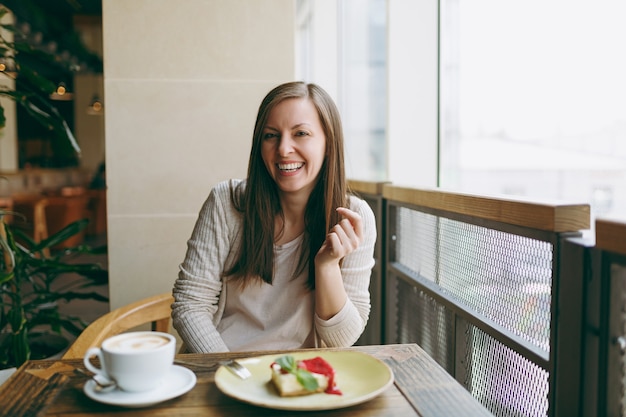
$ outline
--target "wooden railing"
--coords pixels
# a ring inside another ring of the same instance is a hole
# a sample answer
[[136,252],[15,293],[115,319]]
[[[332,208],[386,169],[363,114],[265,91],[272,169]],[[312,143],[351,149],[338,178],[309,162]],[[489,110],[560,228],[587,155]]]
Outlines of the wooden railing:
[[626,255],[626,220],[604,219],[599,219],[595,221],[596,229],[596,247],[604,251],[622,255]]
[[438,189],[415,189],[380,183],[351,182],[352,189],[370,202],[379,222],[380,270],[372,277],[372,304],[381,302],[380,315],[372,313],[364,341],[374,340],[380,326],[384,343],[417,342],[496,416],[581,416],[583,384],[581,380],[584,356],[582,323],[585,276],[584,258],[579,252],[587,250],[584,244],[572,245],[590,225],[590,209],[588,204],[565,204],[557,202],[535,202],[507,197],[491,197],[449,192]]
[[508,197],[487,197],[468,194],[448,192],[440,189],[415,189],[382,184],[383,197],[396,202],[451,213],[513,225],[553,232],[576,232],[590,227],[590,208],[588,204],[567,204],[560,202],[536,202]]

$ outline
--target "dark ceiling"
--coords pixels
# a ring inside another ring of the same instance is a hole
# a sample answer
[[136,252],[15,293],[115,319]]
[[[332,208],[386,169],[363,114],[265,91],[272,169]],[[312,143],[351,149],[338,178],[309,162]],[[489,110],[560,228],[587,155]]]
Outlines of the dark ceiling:
[[[65,51],[72,56],[73,60],[83,63],[82,67],[95,72],[102,72],[102,63],[100,58],[86,49],[74,28],[74,17],[79,16],[102,16],[102,0],[0,0],[0,4],[11,10],[16,18],[16,28],[23,33],[23,38],[32,48],[45,50],[60,55]],[[37,67],[37,55],[27,56],[28,51],[22,51],[21,55],[24,62],[30,60],[29,65]],[[52,70],[48,65],[38,69],[43,72]]]
[[3,0],[0,4],[3,4],[12,10],[16,13],[23,13],[33,9],[41,9],[48,13],[57,15],[66,14],[97,15],[101,15],[102,5],[102,0]]
[[102,10],[102,0],[2,0],[0,3],[4,5],[11,10],[19,21],[27,21],[31,26],[33,31],[39,31],[43,33],[45,37],[53,37],[57,36],[61,33],[72,29],[73,18],[78,15],[97,16],[101,16]]

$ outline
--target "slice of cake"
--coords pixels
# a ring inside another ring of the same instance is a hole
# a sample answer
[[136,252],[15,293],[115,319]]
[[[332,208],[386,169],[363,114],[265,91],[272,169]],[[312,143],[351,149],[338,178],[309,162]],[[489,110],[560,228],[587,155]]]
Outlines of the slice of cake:
[[321,357],[296,361],[291,355],[286,355],[276,359],[271,365],[272,381],[280,395],[284,397],[307,395],[315,393],[322,392],[341,395],[335,384],[335,372],[331,365]]

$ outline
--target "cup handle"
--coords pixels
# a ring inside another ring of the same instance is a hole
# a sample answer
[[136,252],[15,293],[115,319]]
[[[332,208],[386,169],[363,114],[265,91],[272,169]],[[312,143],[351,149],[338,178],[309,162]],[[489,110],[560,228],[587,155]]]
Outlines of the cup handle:
[[[87,369],[95,374],[100,375],[108,379],[109,378],[104,368],[104,362],[102,352],[100,348],[96,347],[91,347],[86,353],[83,360],[84,364]],[[103,368],[99,368],[92,364],[90,359],[94,356],[97,356],[100,362],[100,363]]]

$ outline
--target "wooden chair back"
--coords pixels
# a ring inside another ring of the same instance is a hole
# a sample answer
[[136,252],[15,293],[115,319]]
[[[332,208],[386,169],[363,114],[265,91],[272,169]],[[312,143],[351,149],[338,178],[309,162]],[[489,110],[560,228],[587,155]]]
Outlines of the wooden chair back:
[[85,328],[63,356],[63,359],[73,359],[82,358],[90,347],[100,346],[106,338],[135,328],[151,322],[153,331],[168,332],[171,319],[171,305],[174,300],[170,292],[145,298],[111,311],[97,319]]

